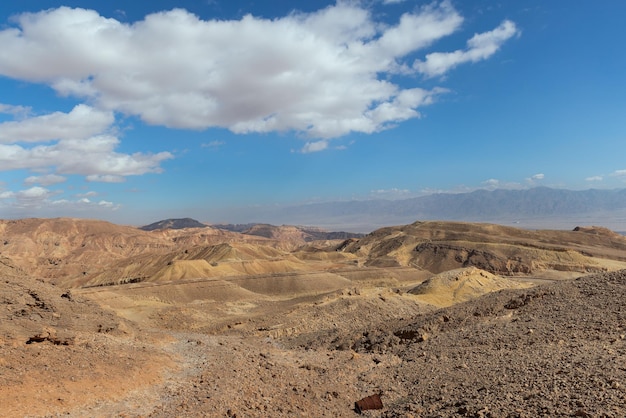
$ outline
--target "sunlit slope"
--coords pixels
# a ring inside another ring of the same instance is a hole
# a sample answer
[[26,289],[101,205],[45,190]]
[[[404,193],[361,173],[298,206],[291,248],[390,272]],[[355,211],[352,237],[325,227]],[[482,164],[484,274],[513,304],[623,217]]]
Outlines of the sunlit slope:
[[3,254],[34,277],[38,277],[54,281],[61,279],[78,278],[96,271],[100,271],[112,263],[141,254],[166,252],[174,248],[174,243],[152,234],[132,227],[116,225],[109,222],[68,218],[57,218],[55,219],[28,219],[9,221],[0,221],[0,248]]
[[[16,268],[20,268],[30,275],[66,286],[72,287],[145,281],[158,281],[249,274],[265,274],[298,271],[308,268],[303,266],[308,261],[291,254],[292,250],[305,244],[304,238],[298,235],[296,227],[280,227],[279,230],[289,230],[288,241],[210,228],[167,229],[147,232],[134,227],[117,225],[103,221],[67,218],[49,219],[26,219],[10,221],[0,221],[0,251]],[[351,254],[333,254],[322,250],[322,254],[332,254],[333,258],[322,256],[319,261],[326,263],[354,258]]]
[[505,278],[500,277],[474,267],[468,267],[459,269],[451,270],[438,274],[409,291],[409,293],[419,296],[419,300],[436,306],[443,307],[470,300],[488,293],[505,289],[522,288],[526,288],[532,286],[529,284],[521,283]]
[[[112,265],[106,270],[91,276],[82,284],[86,286],[146,282],[158,282],[193,279],[255,275],[265,275],[324,270],[334,265],[328,262],[322,262],[314,263],[300,259],[290,253],[271,247],[260,245],[244,243],[225,243],[212,246],[200,246],[163,254],[146,254],[126,259]],[[342,260],[350,257],[343,255]]]

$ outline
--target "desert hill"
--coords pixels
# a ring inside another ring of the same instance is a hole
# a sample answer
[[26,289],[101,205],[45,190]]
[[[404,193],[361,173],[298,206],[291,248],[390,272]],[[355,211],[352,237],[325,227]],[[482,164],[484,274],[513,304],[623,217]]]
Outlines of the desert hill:
[[[186,248],[162,254],[149,253],[128,258],[112,264],[105,270],[81,279],[81,285],[86,286],[131,283],[150,281],[156,282],[198,278],[210,278],[214,277],[313,271],[332,267],[332,263],[321,263],[317,266],[299,259],[296,256],[267,245],[232,242],[213,245],[190,246]],[[341,257],[342,261],[351,258],[347,255]]]
[[420,267],[435,273],[470,266],[474,266],[494,274],[509,275],[535,275],[541,272],[550,271],[585,273],[607,271],[626,266],[626,237],[602,228],[589,227],[577,228],[573,231],[541,230],[527,230],[490,224],[429,221],[394,227],[381,228],[358,240],[352,240],[343,244],[341,250],[367,259],[366,265],[391,266],[395,265]]
[[534,231],[496,225],[453,222],[417,222],[409,225],[381,228],[361,238],[350,238],[344,241],[327,239],[314,241],[300,227],[256,225],[249,228],[247,234],[209,227],[198,228],[142,230],[100,221],[59,218],[0,221],[0,254],[30,275],[69,287],[240,275],[282,273],[378,267],[388,269],[405,267],[435,274],[454,269],[473,266],[497,275],[553,276],[573,277],[580,274],[614,270],[626,267],[626,237],[603,228],[581,227],[572,231],[538,230]]
[[[107,281],[113,283],[143,280],[160,270],[154,264],[161,265],[161,260],[172,261],[179,252],[183,259],[190,259],[211,247],[224,244],[248,244],[259,247],[255,250],[250,247],[242,251],[250,253],[243,259],[250,260],[255,252],[261,260],[276,260],[280,254],[290,259],[289,251],[307,243],[302,237],[291,235],[289,239],[273,239],[212,228],[156,229],[152,231],[145,231],[129,226],[117,225],[102,221],[65,218],[50,219],[28,219],[4,221],[0,220],[0,254],[33,277],[43,278],[52,282],[60,282],[70,287],[103,282],[102,277],[118,272],[116,277]],[[209,257],[207,263],[217,262]]]
[[63,278],[78,278],[93,271],[106,268],[111,262],[142,253],[165,251],[173,247],[173,243],[165,241],[159,237],[132,227],[121,226],[102,221],[64,218],[55,219],[28,219],[5,221],[0,221],[0,252],[32,276],[54,281]]
[[151,231],[161,229],[174,229],[197,228],[203,228],[208,226],[203,224],[198,221],[191,218],[182,218],[178,219],[169,219],[158,221],[138,228],[145,231]]

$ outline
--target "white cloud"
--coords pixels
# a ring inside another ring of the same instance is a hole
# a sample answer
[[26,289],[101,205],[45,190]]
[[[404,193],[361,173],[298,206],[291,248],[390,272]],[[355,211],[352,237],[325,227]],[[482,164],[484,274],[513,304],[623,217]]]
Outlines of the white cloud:
[[220,140],[214,140],[207,143],[202,144],[201,147],[204,148],[217,149],[221,147],[221,146],[225,144],[225,142]]
[[[504,181],[495,178],[491,178],[482,182],[482,187],[476,187],[458,186],[453,189],[453,193],[460,192],[471,192],[477,190],[483,189],[492,191],[498,189],[522,189],[529,186],[525,186],[518,182]],[[530,179],[526,179],[527,181]]]
[[95,203],[86,197],[83,197],[76,200],[56,199],[54,197],[62,193],[60,190],[50,190],[43,187],[35,186],[27,189],[16,191],[7,191],[0,193],[0,207],[5,215],[11,217],[22,217],[34,214],[37,216],[71,216],[72,213],[78,214],[88,211],[93,216],[96,212],[94,211],[104,211],[108,212],[119,209],[121,205],[103,200]]
[[87,181],[92,182],[118,183],[121,183],[125,181],[125,179],[123,176],[111,175],[88,175],[86,178]]
[[401,3],[407,0],[383,0],[383,3],[386,4],[394,4]]
[[56,112],[23,120],[0,123],[0,143],[38,142],[62,139],[84,139],[104,132],[114,123],[114,112],[98,110],[82,104],[75,107],[70,113]]
[[168,151],[155,154],[136,153],[131,155],[114,152],[119,143],[119,139],[111,136],[102,135],[82,140],[62,140],[50,145],[40,145],[28,148],[17,144],[7,145],[0,144],[0,171],[21,169],[40,170],[53,168],[56,173],[85,175],[94,181],[108,181],[109,176],[121,178],[127,176],[161,172],[160,163],[173,157]]
[[300,152],[303,153],[310,153],[322,151],[328,148],[328,141],[324,140],[320,140],[322,141],[311,142],[307,142],[301,150]]
[[449,1],[444,1],[438,4],[434,3],[424,7],[417,14],[407,13],[403,14],[398,25],[394,27],[387,28],[382,34],[376,45],[380,51],[377,59],[391,53],[391,58],[401,57],[411,52],[427,47],[437,40],[453,33],[462,25],[463,19],[453,7]]
[[538,183],[545,178],[545,175],[542,173],[538,173],[533,175],[532,176],[525,179],[526,181],[531,187],[536,185]]
[[603,181],[603,176],[590,176],[592,177],[587,177],[585,180],[589,182],[596,182]]
[[0,113],[9,114],[21,118],[25,117],[30,114],[32,110],[30,107],[15,105],[4,104],[0,103]]
[[500,181],[497,179],[492,179],[494,178],[484,181],[483,183],[486,187],[488,189],[493,189],[497,188],[500,184]]
[[24,181],[24,183],[29,184],[39,184],[43,186],[49,186],[51,185],[65,182],[68,178],[54,174],[46,174],[48,175],[37,176],[33,176],[27,177]]
[[[222,127],[238,133],[298,130],[311,138],[328,139],[354,132],[373,133],[407,119],[419,117],[418,109],[431,103],[446,90],[404,89],[390,81],[390,76],[400,71],[411,71],[405,61],[412,54],[459,29],[463,19],[447,0],[403,15],[397,24],[386,25],[376,21],[367,9],[354,2],[341,2],[313,13],[293,13],[285,17],[268,20],[247,15],[240,20],[222,21],[201,19],[182,9],[151,14],[132,25],[101,16],[95,11],[65,7],[16,16],[17,25],[0,31],[0,74],[12,78],[48,84],[60,94],[86,100],[99,110],[85,106],[74,110],[91,112],[87,119],[101,118],[99,126],[109,124],[114,111],[136,116],[149,124],[196,129]],[[438,73],[464,62],[488,58],[516,29],[512,22],[507,21],[496,30],[474,36],[459,57],[434,66],[436,55],[429,54],[425,63],[427,70],[418,65],[419,72]],[[49,131],[41,132],[45,120],[33,118],[28,124],[6,125],[0,131],[0,142],[40,141],[46,138],[69,139],[63,124],[79,123],[64,114],[47,117],[60,118]],[[95,134],[96,128],[88,124],[82,126],[72,125],[70,131],[84,139]]]
[[461,64],[469,62],[476,62],[487,59],[495,53],[501,47],[503,43],[512,37],[521,34],[514,22],[506,20],[492,31],[476,34],[468,41],[466,50],[457,50],[453,52],[434,52],[426,55],[426,61],[416,60],[413,65],[416,70],[429,77],[440,76]]
[[10,207],[26,209],[35,209],[41,207],[52,197],[62,192],[54,191],[38,186],[33,187],[15,192],[10,191],[1,193],[0,197],[4,202],[9,201],[8,206]]
[[18,193],[17,192],[17,196],[28,199],[38,199],[49,196],[51,192],[47,189],[37,186],[36,186],[29,189],[24,190]]
[[103,207],[109,208],[116,209],[119,207],[113,203],[113,202],[102,200],[98,202],[98,206]]
[[618,177],[626,177],[626,169],[619,169],[621,170],[617,170],[612,173],[611,176]]
[[88,192],[75,195],[78,197],[93,197],[98,195],[98,193],[94,191],[90,191]]

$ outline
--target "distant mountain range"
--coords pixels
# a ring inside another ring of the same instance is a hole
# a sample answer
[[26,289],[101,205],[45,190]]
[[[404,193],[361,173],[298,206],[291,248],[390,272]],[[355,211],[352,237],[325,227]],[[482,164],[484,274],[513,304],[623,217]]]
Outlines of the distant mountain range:
[[[233,212],[231,216],[251,223],[207,225],[190,218],[164,220],[142,227],[143,230],[192,228],[209,226],[228,231],[268,237],[276,235],[274,225],[313,225],[317,227],[297,226],[299,230],[312,239],[335,239],[356,237],[349,234],[368,232],[383,226],[407,224],[420,220],[440,220],[495,223],[533,229],[572,229],[577,226],[603,226],[619,232],[626,232],[626,189],[599,190],[593,189],[579,191],[541,187],[521,190],[478,190],[467,193],[440,193],[402,200],[360,200],[306,204],[294,206],[255,208],[254,214]],[[326,231],[351,231],[347,232],[330,232]]]
[[621,231],[626,231],[626,189],[603,190],[593,189],[578,191],[540,187],[522,190],[479,190],[468,193],[441,193],[403,200],[374,200],[319,203],[286,207],[269,216],[291,224],[318,225],[330,229],[340,225],[347,230],[371,230],[381,226],[403,224],[419,220],[449,220],[517,224],[521,226],[569,229],[581,224],[598,225]]

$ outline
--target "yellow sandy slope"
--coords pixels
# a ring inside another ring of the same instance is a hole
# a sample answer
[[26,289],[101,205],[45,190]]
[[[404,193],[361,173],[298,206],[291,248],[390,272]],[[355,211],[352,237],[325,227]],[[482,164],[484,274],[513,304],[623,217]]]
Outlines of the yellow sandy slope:
[[408,292],[417,295],[421,301],[441,307],[450,306],[454,304],[466,301],[491,292],[512,288],[521,288],[530,287],[531,285],[525,283],[521,283],[508,279],[497,276],[485,271],[474,267],[463,268],[447,271],[434,276]]

